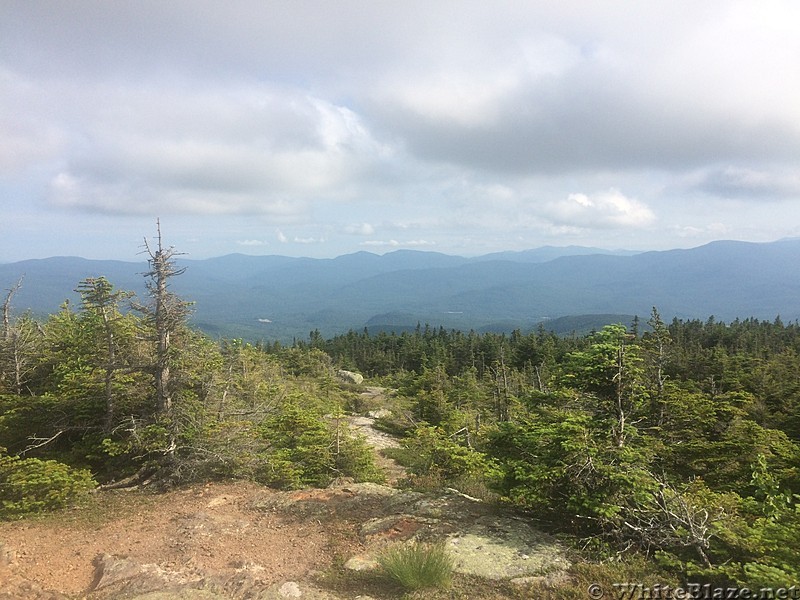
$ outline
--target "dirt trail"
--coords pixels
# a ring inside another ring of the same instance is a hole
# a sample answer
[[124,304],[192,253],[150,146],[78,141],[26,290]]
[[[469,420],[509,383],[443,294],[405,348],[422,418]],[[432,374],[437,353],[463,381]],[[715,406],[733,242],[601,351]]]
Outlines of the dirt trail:
[[[407,475],[407,470],[394,460],[383,456],[379,451],[386,448],[398,448],[400,444],[397,438],[374,427],[377,416],[349,416],[347,419],[351,429],[363,436],[368,444],[374,448],[376,464],[386,473],[388,485],[393,486],[401,479]],[[382,406],[386,404],[386,388],[371,386],[367,386],[361,395],[369,400],[370,405],[377,405]]]

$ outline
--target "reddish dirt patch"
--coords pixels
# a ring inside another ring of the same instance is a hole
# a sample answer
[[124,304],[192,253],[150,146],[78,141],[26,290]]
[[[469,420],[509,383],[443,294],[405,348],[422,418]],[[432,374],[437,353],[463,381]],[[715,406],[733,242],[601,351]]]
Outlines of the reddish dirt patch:
[[419,530],[425,525],[417,520],[409,518],[399,518],[392,526],[381,532],[374,534],[373,537],[382,537],[388,540],[408,540]]
[[136,492],[104,492],[97,495],[93,507],[74,510],[40,519],[0,523],[0,541],[15,552],[16,557],[10,568],[14,573],[45,588],[71,595],[82,594],[92,585],[94,573],[93,560],[104,553],[133,559],[138,562],[159,564],[166,568],[193,567],[217,575],[232,575],[241,569],[258,566],[262,581],[269,583],[303,578],[309,571],[323,569],[330,565],[335,552],[329,531],[317,520],[296,521],[284,516],[251,508],[254,501],[273,493],[253,484],[238,482],[196,486],[159,495]]

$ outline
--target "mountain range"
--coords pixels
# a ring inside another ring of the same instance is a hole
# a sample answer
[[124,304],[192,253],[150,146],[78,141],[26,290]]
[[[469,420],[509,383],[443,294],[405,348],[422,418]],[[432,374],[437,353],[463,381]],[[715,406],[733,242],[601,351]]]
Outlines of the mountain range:
[[[213,336],[288,341],[306,338],[313,329],[327,337],[353,329],[404,331],[420,324],[478,331],[530,330],[540,324],[559,333],[582,332],[610,322],[629,323],[635,314],[645,320],[655,305],[665,320],[714,317],[718,320],[746,318],[797,320],[800,316],[800,240],[794,239],[767,243],[720,241],[691,249],[636,253],[579,247],[546,247],[520,252],[504,252],[469,258],[432,252],[401,250],[382,255],[360,252],[331,259],[318,259],[234,254],[210,259],[177,261],[187,271],[172,281],[173,290],[187,300],[195,301],[193,324]],[[64,301],[77,302],[74,289],[83,278],[104,276],[117,287],[144,295],[145,262],[101,261],[68,256],[0,264],[0,288],[8,289],[25,276],[12,304],[16,313],[29,309],[38,316],[55,312]]]

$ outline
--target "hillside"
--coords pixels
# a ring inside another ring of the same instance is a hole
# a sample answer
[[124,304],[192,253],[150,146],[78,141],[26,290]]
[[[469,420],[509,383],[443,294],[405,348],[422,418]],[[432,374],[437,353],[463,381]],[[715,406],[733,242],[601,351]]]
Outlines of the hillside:
[[[175,291],[195,303],[194,324],[213,336],[290,341],[318,328],[325,337],[352,329],[409,330],[419,323],[476,331],[530,330],[543,321],[547,327],[558,318],[590,315],[587,329],[647,313],[656,305],[665,318],[706,318],[711,315],[721,320],[747,318],[795,320],[800,314],[796,299],[800,294],[800,240],[788,240],[770,243],[716,242],[695,249],[640,253],[609,252],[588,248],[544,248],[518,253],[503,253],[467,258],[431,252],[399,251],[381,256],[364,252],[328,259],[233,255],[205,260],[183,260],[187,272],[174,282]],[[38,314],[52,314],[65,299],[77,297],[70,292],[84,277],[104,275],[118,287],[142,293],[145,264],[64,257],[0,264],[0,281],[6,290],[24,274],[24,284],[13,300],[17,312],[29,309]]]

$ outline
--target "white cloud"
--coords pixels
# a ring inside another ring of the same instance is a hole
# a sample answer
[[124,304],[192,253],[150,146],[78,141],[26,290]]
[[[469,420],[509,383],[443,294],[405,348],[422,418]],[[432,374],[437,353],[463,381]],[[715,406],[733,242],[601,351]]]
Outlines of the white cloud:
[[714,239],[728,235],[731,231],[730,227],[724,223],[714,222],[701,227],[695,226],[679,226],[674,228],[676,235],[682,238],[691,238]]
[[393,239],[389,240],[368,240],[360,243],[360,245],[365,246],[372,246],[379,247],[384,246],[395,247],[400,246],[400,242],[396,240]]
[[[457,126],[484,129],[500,119],[509,99],[517,97],[533,82],[541,82],[561,76],[583,60],[580,47],[562,36],[541,31],[528,31],[526,36],[519,33],[502,42],[497,39],[465,39],[451,40],[458,51],[434,53],[426,63],[415,63],[413,72],[399,68],[379,79],[379,88],[375,93],[379,102],[432,123],[451,123]],[[491,45],[493,52],[487,52],[483,44]]]
[[384,247],[412,247],[431,246],[435,246],[436,242],[424,240],[416,240],[400,241],[393,239],[388,240],[370,240],[359,243],[363,246]]
[[588,195],[581,193],[573,193],[563,200],[547,204],[544,212],[555,224],[575,227],[590,228],[640,228],[649,225],[655,221],[655,214],[646,204],[634,198],[628,198],[618,190],[613,188],[608,191]]
[[88,135],[67,131],[72,151],[51,184],[51,203],[60,207],[120,214],[174,213],[185,214],[240,214],[263,215],[286,220],[300,218],[308,198],[338,200],[350,198],[361,185],[359,178],[378,168],[383,152],[352,110],[301,92],[265,85],[210,91],[183,90],[175,87],[120,88],[108,85],[88,90],[70,89],[63,101],[74,105],[95,103],[101,108],[83,116]]
[[[253,240],[279,226],[274,238],[289,252],[344,253],[362,245],[391,248],[433,245],[446,251],[496,250],[507,244],[570,243],[668,246],[689,236],[782,237],[800,220],[800,174],[796,165],[800,150],[800,4],[791,0],[646,3],[635,10],[620,2],[538,2],[455,0],[377,3],[349,0],[334,3],[292,2],[267,11],[255,0],[233,0],[224,4],[178,0],[136,7],[129,3],[86,3],[43,11],[27,1],[9,4],[0,23],[0,167],[0,208],[5,218],[0,258],[44,252],[55,245],[40,223],[64,223],[63,236],[73,235],[69,252],[80,253],[87,237],[76,232],[93,218],[116,229],[157,216],[179,215],[207,251]],[[780,202],[780,216],[764,210],[764,200]],[[728,230],[708,228],[723,219]]]
[[371,224],[367,223],[361,223],[359,224],[352,224],[345,227],[344,231],[348,234],[362,236],[367,236],[375,234],[375,228]]
[[248,246],[253,247],[264,246],[269,245],[269,242],[262,240],[250,239],[243,240],[237,241],[237,244],[243,246]]
[[425,38],[432,53],[426,62],[414,63],[414,69],[394,69],[376,84],[382,94],[369,111],[418,157],[502,174],[574,173],[592,169],[680,169],[696,167],[714,160],[792,160],[800,151],[800,74],[790,57],[800,55],[800,9],[778,1],[772,8],[744,2],[665,3],[634,11],[619,3],[597,2],[591,7],[571,3],[504,11],[504,18],[483,14],[472,5],[448,31],[469,32],[445,51]]
[[65,138],[62,130],[51,120],[40,117],[48,112],[48,102],[37,89],[33,82],[24,80],[16,74],[4,69],[0,60],[0,138],[3,142],[0,146],[0,176],[11,175],[17,172],[54,159],[64,150]]

